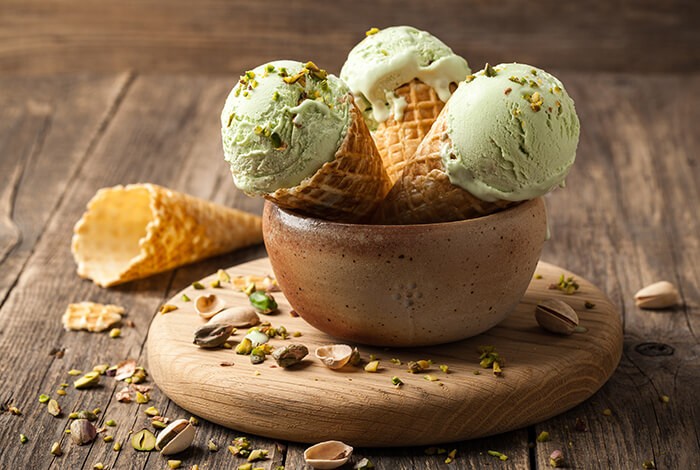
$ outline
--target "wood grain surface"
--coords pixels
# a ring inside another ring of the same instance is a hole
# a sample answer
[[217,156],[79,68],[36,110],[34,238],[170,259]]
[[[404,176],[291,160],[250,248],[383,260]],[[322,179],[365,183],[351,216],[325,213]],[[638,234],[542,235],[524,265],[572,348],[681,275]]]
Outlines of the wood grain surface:
[[107,72],[129,69],[144,72],[230,73],[236,75],[263,62],[279,59],[311,60],[337,74],[349,51],[369,28],[406,24],[433,32],[478,70],[486,63],[523,62],[545,68],[593,71],[688,73],[700,71],[700,4],[694,0],[638,1],[627,0],[564,2],[556,0],[519,1],[435,0],[429,2],[393,0],[338,0],[330,2],[303,0],[230,1],[226,0],[126,0],[115,2],[0,0],[0,73],[71,73],[77,70]]
[[[136,453],[127,445],[118,453],[99,439],[92,446],[74,447],[63,434],[69,411],[102,407],[101,420],[113,418],[119,425],[109,432],[124,443],[130,431],[148,425],[142,409],[153,404],[168,417],[190,416],[155,388],[148,405],[122,404],[113,399],[118,386],[108,379],[98,389],[55,395],[58,384],[72,381],[66,372],[72,368],[87,369],[101,362],[115,363],[131,356],[144,365],[147,328],[160,305],[181,289],[218,268],[265,256],[262,246],[230,254],[116,288],[100,289],[77,278],[69,249],[71,229],[97,188],[145,180],[257,213],[263,204],[234,190],[220,150],[218,114],[233,80],[229,77],[115,74],[0,78],[0,254],[0,393],[1,468],[91,468],[100,461],[110,468],[166,468],[165,459],[155,454]],[[612,378],[591,399],[561,415],[521,430],[445,446],[457,450],[457,459],[446,467],[441,456],[427,456],[424,447],[358,448],[356,458],[367,457],[381,469],[493,468],[516,469],[547,469],[550,452],[561,448],[571,469],[639,469],[645,460],[654,460],[658,469],[700,469],[700,407],[696,397],[700,382],[698,330],[700,326],[700,210],[700,170],[697,161],[699,109],[693,97],[700,95],[699,73],[643,75],[573,72],[559,74],[574,99],[583,126],[578,158],[565,188],[547,199],[553,237],[544,247],[543,260],[563,266],[598,285],[622,314],[625,338],[622,360]],[[68,303],[83,300],[123,304],[134,327],[125,327],[119,340],[98,334],[63,331],[59,319]],[[212,454],[199,445],[181,456],[184,468],[230,468],[236,461],[224,448],[238,434],[202,419],[198,439],[213,439],[223,450]],[[640,287],[664,278],[680,287],[683,305],[660,311],[645,311],[634,307],[633,295]],[[303,469],[302,445],[254,437],[254,446],[269,449],[273,458],[261,465],[268,470],[284,463],[288,469]],[[41,392],[57,397],[65,414],[55,419],[36,400]],[[62,441],[64,456],[55,458],[48,452],[53,441]],[[505,463],[487,454],[494,449],[509,456]],[[550,441],[535,442],[539,432],[549,431]],[[19,417],[4,411],[12,404],[23,412]],[[577,418],[587,425],[584,433],[574,429]],[[62,358],[48,355],[54,349],[66,349]],[[25,433],[29,440],[21,445],[18,433]],[[691,38],[695,31],[679,32]]]
[[[190,412],[233,429],[276,439],[313,443],[333,439],[360,446],[434,445],[506,432],[539,422],[578,405],[598,390],[617,367],[622,350],[622,330],[619,314],[604,294],[586,280],[579,280],[580,288],[573,296],[548,287],[558,282],[560,275],[576,276],[561,268],[541,262],[525,296],[510,317],[485,333],[463,341],[437,346],[414,348],[382,348],[357,345],[366,364],[370,354],[381,360],[378,373],[367,373],[360,367],[349,366],[334,372],[312,356],[317,347],[344,342],[319,331],[300,318],[290,317],[291,308],[282,293],[275,296],[280,306],[279,312],[260,318],[302,336],[269,342],[276,349],[291,343],[304,344],[311,353],[301,365],[286,370],[276,366],[272,357],[258,366],[229,349],[207,350],[192,344],[193,332],[205,323],[195,310],[194,303],[199,295],[215,295],[229,306],[250,306],[247,296],[229,283],[199,291],[190,286],[167,301],[179,309],[154,317],[148,336],[148,363],[155,383],[171,399]],[[560,299],[575,308],[586,332],[564,337],[551,334],[538,327],[534,317],[535,304],[547,299]],[[504,359],[504,373],[501,378],[479,367],[479,347],[491,344]],[[273,272],[268,259],[264,258],[226,269],[231,277],[250,275],[264,276]],[[407,363],[423,359],[435,362],[426,372],[408,374]],[[245,327],[231,337],[231,345],[238,344],[245,334]],[[218,276],[214,274],[199,282],[208,287]],[[405,385],[395,388],[390,381],[396,375]],[[445,374],[438,367],[447,364],[451,373]],[[430,374],[436,381],[425,380]],[[587,301],[595,307],[585,308]],[[183,301],[183,294],[192,300]]]

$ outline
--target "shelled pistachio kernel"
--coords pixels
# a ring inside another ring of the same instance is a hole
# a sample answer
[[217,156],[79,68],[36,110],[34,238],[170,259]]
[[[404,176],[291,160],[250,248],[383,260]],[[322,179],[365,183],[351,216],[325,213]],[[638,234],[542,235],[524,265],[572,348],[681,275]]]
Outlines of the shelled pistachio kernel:
[[132,435],[131,442],[133,448],[138,451],[150,452],[155,448],[156,438],[153,433],[146,429],[142,429]]
[[54,442],[51,447],[50,452],[52,455],[56,456],[60,456],[62,455],[62,451],[61,446],[59,442]]
[[103,464],[100,462],[96,463],[93,468],[95,469],[93,470],[104,470],[104,464]]
[[152,406],[143,411],[145,412],[144,413],[152,417],[160,415],[160,412],[156,408]]
[[73,382],[76,389],[84,389],[96,386],[100,380],[100,373],[93,371],[86,374],[82,377]]

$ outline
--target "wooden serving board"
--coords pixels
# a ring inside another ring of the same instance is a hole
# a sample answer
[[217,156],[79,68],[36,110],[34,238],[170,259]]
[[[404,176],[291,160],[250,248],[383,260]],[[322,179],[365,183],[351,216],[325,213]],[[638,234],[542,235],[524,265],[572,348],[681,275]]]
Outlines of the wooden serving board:
[[[350,366],[337,371],[328,369],[312,354],[317,346],[339,342],[307,324],[302,318],[290,316],[290,307],[281,293],[274,294],[280,306],[279,313],[261,317],[276,326],[284,325],[289,332],[301,331],[302,337],[270,340],[275,347],[291,342],[304,343],[311,352],[299,367],[280,369],[270,356],[263,364],[252,365],[248,356],[237,355],[232,349],[203,350],[192,344],[194,330],[204,323],[194,309],[193,302],[182,301],[183,292],[190,298],[213,292],[236,305],[248,305],[248,298],[229,284],[217,289],[208,287],[216,275],[200,280],[207,290],[185,289],[168,302],[179,308],[167,314],[157,314],[151,325],[147,344],[150,374],[165,394],[183,408],[206,419],[243,432],[284,440],[312,443],[335,438],[357,446],[393,446],[424,445],[469,439],[504,432],[545,420],[586,400],[606,382],[620,361],[623,337],[620,315],[607,297],[590,282],[576,277],[581,287],[573,296],[547,287],[563,273],[569,277],[573,273],[540,261],[535,277],[515,312],[502,323],[478,337],[446,345],[407,349],[358,346],[365,361],[371,353],[381,360],[379,372],[372,373]],[[535,304],[546,298],[560,298],[575,308],[586,331],[569,336],[552,335],[539,328],[534,317]],[[478,346],[491,344],[506,360],[502,378],[479,366]],[[267,258],[228,268],[229,276],[273,274]],[[425,373],[409,374],[405,363],[422,359],[431,359],[435,365]],[[398,389],[392,383],[392,376],[398,376],[405,384]],[[230,338],[235,345],[242,338],[246,328]],[[447,364],[451,373],[445,374],[437,366]],[[439,377],[439,381],[425,380],[426,373]],[[595,304],[595,308],[585,309],[585,301]],[[390,362],[392,358],[401,360],[401,365]]]

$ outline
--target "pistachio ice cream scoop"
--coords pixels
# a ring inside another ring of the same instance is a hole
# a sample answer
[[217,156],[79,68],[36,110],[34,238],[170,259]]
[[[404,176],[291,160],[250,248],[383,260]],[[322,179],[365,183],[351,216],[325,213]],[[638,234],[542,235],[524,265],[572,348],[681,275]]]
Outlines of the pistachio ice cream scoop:
[[294,61],[282,60],[261,65],[245,73],[229,94],[221,115],[223,151],[237,187],[250,195],[266,197],[284,207],[331,219],[354,220],[374,210],[378,202],[386,193],[388,184],[376,148],[347,87],[341,80],[319,68],[311,62],[304,64]]
[[505,200],[512,201],[528,200],[540,196],[561,185],[574,162],[579,138],[580,127],[573,101],[557,78],[543,70],[524,64],[511,63],[488,67],[468,78],[454,94],[446,111],[447,131],[448,138],[441,150],[441,158],[451,182],[485,201]]
[[341,80],[312,66],[308,68],[300,62],[283,60],[265,64],[245,73],[229,95],[221,115],[223,147],[226,161],[230,163],[235,185],[247,193],[260,195],[273,192],[278,189],[295,186],[332,159],[348,128],[351,102],[348,88]]
[[521,201],[536,198],[563,184],[575,158],[580,128],[573,102],[558,79],[542,70],[525,64],[503,64],[492,67],[488,65],[461,83],[421,144],[382,205],[380,215],[386,223],[420,223],[450,221],[487,215]]
[[401,174],[406,163],[428,132],[458,83],[471,73],[466,60],[456,54],[441,41],[429,33],[409,26],[397,26],[379,30],[375,28],[368,31],[365,38],[351,50],[341,72],[341,78],[347,82],[370,128],[385,166],[388,176],[393,184]]
[[367,111],[366,118],[372,123],[370,127],[385,121],[392,115],[398,120],[406,104],[405,100],[395,94],[397,88],[416,79],[428,85],[435,90],[440,100],[445,103],[451,95],[450,84],[463,80],[470,72],[467,61],[453,52],[449,47],[430,33],[408,26],[396,26],[379,30],[375,28],[367,32],[367,36],[351,50],[339,76],[349,85],[362,111]]

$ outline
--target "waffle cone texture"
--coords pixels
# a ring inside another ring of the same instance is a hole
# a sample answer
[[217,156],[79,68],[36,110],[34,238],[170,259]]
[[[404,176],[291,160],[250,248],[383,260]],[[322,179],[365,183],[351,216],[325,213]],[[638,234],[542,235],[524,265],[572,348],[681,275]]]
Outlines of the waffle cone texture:
[[373,135],[389,178],[392,184],[397,181],[409,159],[413,156],[418,146],[428,133],[431,127],[445,105],[440,99],[434,89],[421,81],[415,79],[410,82],[401,86],[395,90],[395,94],[407,102],[401,120],[395,120],[392,115],[385,121],[379,124]]
[[440,149],[448,140],[446,112],[442,112],[416,150],[414,155],[407,161],[400,176],[381,205],[375,217],[376,222],[388,224],[413,224],[447,222],[478,217],[490,214],[516,204],[509,201],[499,201],[489,202],[481,200],[462,188],[452,184],[445,170],[440,154]]
[[152,184],[136,184],[100,189],[87,205],[87,210],[75,226],[72,242],[72,252],[78,267],[78,275],[89,279],[103,287],[119,284],[148,276],[262,241],[261,219],[257,216],[229,208]]
[[334,221],[351,222],[358,222],[369,219],[389,190],[390,183],[373,139],[357,107],[353,104],[350,110],[351,117],[347,132],[332,161],[326,163],[310,177],[305,179],[298,185],[291,188],[281,188],[264,197],[286,209],[291,209],[309,215]]

